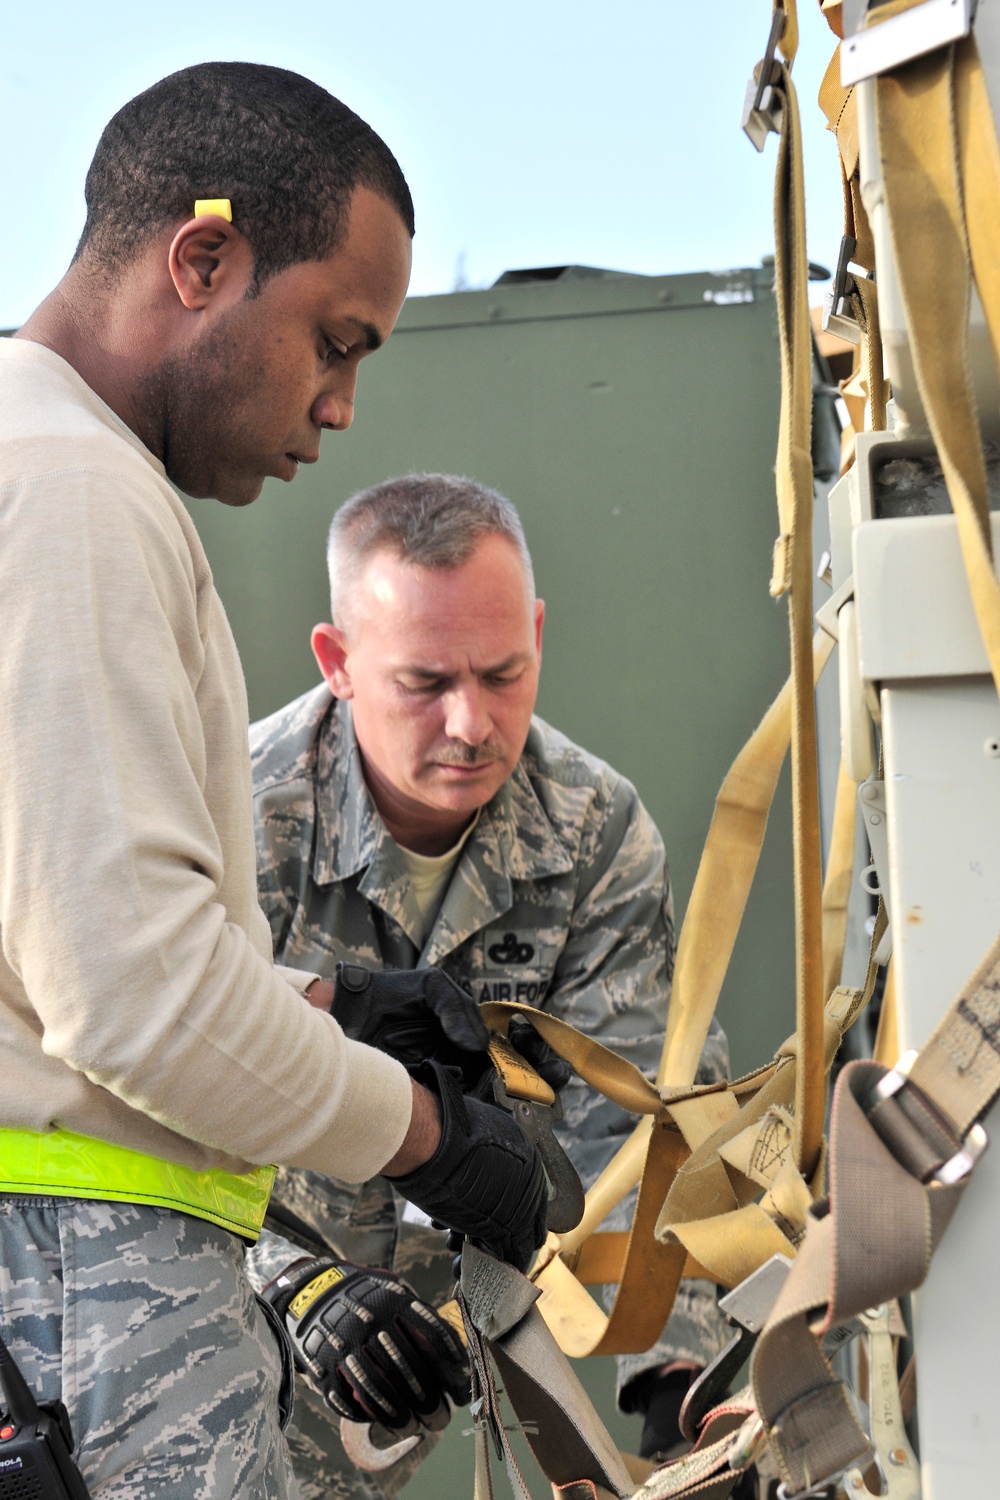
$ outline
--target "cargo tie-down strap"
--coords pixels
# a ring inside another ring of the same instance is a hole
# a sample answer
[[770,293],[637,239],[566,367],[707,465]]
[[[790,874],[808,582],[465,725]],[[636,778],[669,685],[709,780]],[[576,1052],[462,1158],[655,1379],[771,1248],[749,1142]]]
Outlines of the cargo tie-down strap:
[[[854,429],[845,435],[853,443],[854,434],[865,429],[884,430],[886,426],[886,393],[876,287],[874,242],[861,192],[859,165],[859,135],[855,87],[841,84],[839,47],[834,52],[819,91],[819,103],[836,137],[840,159],[844,215],[844,235],[838,272],[846,273],[848,263],[861,267],[870,274],[866,277],[845,274],[843,282],[836,279],[832,299],[834,311],[839,297],[844,294],[857,327],[858,340],[851,375],[840,387]],[[854,455],[850,449],[841,455],[850,461]]]
[[[830,975],[838,977],[854,836],[850,781],[842,785],[841,838],[827,874],[826,900],[821,889],[813,695],[813,683],[834,645],[823,633],[813,643],[810,546],[812,479],[810,455],[811,349],[807,304],[801,158],[795,103],[786,68],[777,63],[776,91],[790,97],[781,112],[783,153],[776,209],[783,237],[777,261],[784,394],[779,437],[779,537],[773,588],[790,592],[793,676],[735,763],[722,788],[682,930],[663,1060],[657,1077],[668,1107],[642,1126],[589,1191],[584,1219],[577,1229],[550,1242],[534,1275],[544,1294],[541,1305],[565,1350],[575,1356],[649,1348],[672,1304],[685,1259],[679,1227],[693,1220],[711,1223],[697,1238],[706,1259],[687,1242],[686,1249],[714,1278],[730,1282],[773,1252],[781,1218],[801,1222],[811,1196],[801,1174],[814,1177],[820,1157],[827,1067],[842,1031],[858,1011],[850,992],[836,993],[824,1010]],[[793,741],[798,911],[798,1033],[766,1068],[721,1091],[689,1090],[738,931],[788,740]],[[768,1160],[764,1177],[720,1160],[717,1148],[751,1127],[763,1131],[771,1145],[757,1153],[744,1141],[746,1157]],[[597,1224],[638,1180],[646,1160],[631,1234],[594,1235]],[[772,1202],[762,1208],[749,1202],[771,1186],[771,1173],[785,1162],[788,1128],[796,1132],[794,1156]],[[618,1279],[619,1291],[609,1319],[584,1289],[582,1283]],[[789,3],[774,34],[787,59],[795,54],[795,7]],[[744,1210],[737,1226],[720,1218]]]
[[[521,1010],[585,1079],[646,1119],[588,1194],[584,1220],[574,1232],[549,1238],[530,1288],[508,1298],[502,1326],[488,1315],[501,1302],[493,1279],[478,1312],[471,1311],[482,1269],[470,1271],[465,1303],[481,1337],[477,1366],[492,1344],[518,1415],[539,1424],[539,1460],[566,1499],[626,1493],[593,1409],[563,1395],[569,1382],[539,1311],[571,1354],[646,1348],[659,1332],[685,1264],[734,1286],[779,1249],[795,1261],[754,1351],[752,1387],[709,1413],[691,1455],[652,1474],[636,1494],[646,1500],[695,1495],[720,1500],[767,1440],[789,1495],[805,1495],[871,1457],[870,1443],[819,1348],[819,1338],[835,1325],[920,1284],[983,1140],[977,1123],[1000,1091],[1000,939],[907,1070],[851,1063],[838,1084],[832,1126],[829,1204],[811,1205],[823,1171],[813,1118],[839,1038],[871,993],[885,913],[877,920],[864,989],[830,988],[839,968],[852,820],[840,815],[822,903],[819,941],[810,865],[815,838],[810,812],[800,804],[810,775],[807,743],[795,797],[804,857],[796,864],[800,941],[798,1028],[771,1065],[725,1088],[689,1088],[740,921],[791,723],[809,740],[799,618],[792,621],[794,677],[732,769],[720,795],[681,938],[671,1015],[657,1089],[620,1059],[546,1014],[507,1004],[485,1007],[489,1024],[502,1031],[508,1016]],[[970,585],[995,680],[1000,684],[1000,599],[990,550],[988,498],[962,340],[970,286],[966,242],[996,347],[1000,330],[1000,268],[992,249],[1000,190],[1000,155],[972,39],[879,80],[877,87],[886,192],[921,389],[955,508]],[[805,261],[797,117],[787,69],[778,63],[773,86],[783,98],[776,215],[779,225],[777,267],[785,400],[779,456],[779,538],[774,585],[791,587],[793,616],[805,610],[794,545],[806,527],[802,413],[802,278],[788,266]],[[627,1236],[592,1233],[609,1210],[643,1176],[632,1230]],[[590,1298],[582,1283],[618,1279],[621,1283],[610,1319]],[[568,1466],[561,1457],[569,1407],[583,1435]]]
[[[811,515],[813,497],[810,453],[811,351],[807,305],[801,155],[796,107],[787,67],[776,63],[782,142],[775,212],[779,227],[777,285],[784,388],[778,462],[779,531],[772,591],[789,593],[793,675],[730,770],[719,796],[680,938],[668,1028],[656,1088],[621,1059],[547,1014],[507,1003],[484,1006],[486,1024],[503,1033],[512,1013],[525,1013],[549,1044],[584,1078],[624,1108],[646,1117],[587,1195],[584,1217],[577,1229],[550,1238],[532,1275],[539,1300],[520,1321],[469,1336],[476,1355],[481,1412],[490,1410],[489,1344],[519,1342],[529,1366],[547,1350],[548,1378],[533,1385],[503,1369],[507,1391],[544,1468],[566,1495],[616,1493],[625,1479],[579,1454],[568,1468],[557,1456],[565,1423],[542,1399],[566,1388],[549,1329],[573,1356],[647,1349],[662,1330],[684,1269],[734,1286],[776,1252],[794,1255],[821,1173],[825,1077],[842,1035],[870,996],[876,978],[874,961],[862,991],[834,988],[840,972],[854,842],[853,783],[842,774],[826,885],[821,892],[813,688],[834,644],[822,631],[812,640]],[[778,775],[791,738],[793,742],[797,913],[797,1031],[768,1066],[730,1085],[696,1088],[692,1083],[753,880]],[[691,1457],[651,1477],[646,1493],[725,1496],[737,1477],[730,1463],[734,1434],[754,1417],[748,1392],[710,1413]],[[595,1234],[596,1227],[642,1177],[630,1232]],[[478,1494],[488,1496],[486,1431],[492,1426],[503,1449],[502,1421],[486,1416],[479,1425]],[[794,54],[796,24],[790,0],[774,33],[788,61]],[[584,1283],[619,1282],[610,1317],[587,1293]],[[581,1418],[587,1433],[601,1427],[589,1403]],[[885,929],[880,912],[873,950]]]
[[808,303],[808,282],[801,132],[797,102],[790,72],[799,39],[794,0],[783,0],[772,9],[772,32],[786,61],[774,63],[771,88],[780,106],[780,132],[775,187],[775,293],[781,366],[781,397],[775,472],[779,527],[770,592],[776,597],[787,593],[793,695],[791,753],[795,905],[796,1005],[799,1064],[796,1077],[794,1137],[795,1161],[803,1177],[813,1174],[820,1156],[826,1101],[823,1037],[822,861],[819,812],[818,761],[812,667],[813,600],[812,525],[814,494],[811,449],[812,395],[812,339]]
[[491,1360],[495,1362],[505,1390],[534,1454],[550,1482],[575,1500],[575,1492],[592,1500],[631,1495],[633,1479],[579,1382],[537,1311],[538,1289],[512,1267],[491,1258],[467,1243],[463,1252],[459,1298],[466,1321],[473,1385],[472,1413],[476,1422],[476,1500],[493,1500],[489,1450],[492,1442],[499,1458],[505,1461],[517,1500],[527,1500],[528,1491],[514,1457],[499,1404]]
[[[570,1236],[552,1237],[551,1255],[531,1282],[468,1247],[463,1260],[463,1293],[475,1380],[477,1500],[491,1500],[490,1441],[507,1466],[516,1495],[526,1494],[498,1407],[490,1357],[492,1351],[512,1407],[543,1470],[565,1500],[602,1500],[603,1496],[633,1493],[629,1470],[614,1461],[615,1447],[556,1345],[578,1354],[603,1341],[621,1342],[622,1330],[634,1349],[647,1348],[661,1332],[682,1270],[701,1272],[678,1239],[653,1232],[672,1184],[690,1161],[696,1170],[680,1196],[696,1218],[690,1232],[698,1234],[713,1267],[704,1273],[733,1283],[768,1257],[777,1245],[793,1255],[794,1243],[775,1230],[775,1219],[744,1200],[761,1193],[761,1183],[724,1159],[731,1140],[745,1137],[733,1160],[747,1164],[747,1133],[775,1134],[763,1121],[790,1106],[794,1094],[795,1046],[792,1037],[772,1064],[736,1084],[683,1091],[653,1087],[634,1066],[552,1016],[507,1002],[483,1006],[486,1023],[502,1034],[513,1014],[526,1014],[549,1044],[586,1079],[625,1108],[648,1115],[647,1159],[633,1226],[629,1234],[591,1234],[570,1262],[591,1281],[621,1279],[613,1318],[605,1316],[556,1251]],[[738,1475],[728,1462],[738,1429],[755,1419],[748,1391],[713,1410],[702,1428],[695,1451],[680,1465],[657,1471],[639,1495],[695,1494],[722,1500]],[[873,960],[864,991],[836,990],[828,1008],[824,1061],[832,1059],[841,1033],[871,995],[876,967]],[[791,1157],[788,1117],[777,1156]],[[834,931],[840,919],[839,898],[830,904]],[[872,944],[877,947],[885,927],[881,913]],[[780,1219],[780,1189],[771,1210]],[[801,1220],[810,1197],[795,1208]],[[601,1218],[610,1198],[595,1210]]]
[[[831,1127],[830,1200],[814,1211],[800,1252],[758,1342],[752,1368],[756,1402],[788,1493],[810,1493],[870,1457],[870,1445],[817,1343],[826,1331],[864,1310],[919,1286],[986,1139],[979,1123],[1000,1092],[1000,942],[999,937],[923,1048],[890,1071],[871,1061],[849,1064],[838,1083]],[[876,80],[879,145],[891,233],[920,392],[948,485],[971,594],[995,682],[1000,689],[1000,593],[992,557],[988,491],[967,351],[967,319],[973,274],[983,303],[995,353],[1000,349],[1000,270],[995,251],[1000,192],[1000,153],[974,36],[904,66]],[[906,5],[881,6],[877,15],[898,14]]]
[[[550,1236],[533,1273],[531,1337],[516,1340],[530,1364],[546,1348],[546,1389],[563,1404],[565,1367],[552,1340],[570,1355],[644,1350],[656,1340],[670,1312],[682,1273],[702,1275],[733,1285],[780,1247],[794,1254],[790,1213],[802,1224],[811,1194],[789,1187],[798,1177],[790,1161],[765,1210],[753,1203],[790,1155],[790,1124],[797,1066],[796,1038],[789,1038],[769,1065],[729,1085],[681,1086],[693,1079],[755,873],[773,795],[790,737],[792,687],[787,683],[727,775],[720,793],[679,942],[669,1023],[656,1087],[629,1063],[560,1020],[528,1006],[493,1001],[481,1007],[490,1030],[503,1036],[512,1015],[523,1014],[580,1076],[625,1109],[644,1117],[633,1135],[588,1193],[584,1219],[575,1231]],[[823,908],[825,972],[839,978],[854,846],[854,783],[841,777]],[[549,1468],[567,1419],[547,1405],[543,1422],[529,1381],[511,1382],[504,1373],[508,1394],[543,1467],[552,1480],[567,1473],[565,1465]],[[490,1418],[488,1350],[496,1322],[469,1343],[482,1370],[477,1427],[477,1495],[488,1497],[488,1431],[504,1452],[503,1423]],[[711,1472],[750,1410],[748,1399],[735,1398],[706,1422],[692,1464]],[[823,1022],[823,1065],[828,1068],[841,1037],[872,993],[875,964],[862,991],[834,989]],[[629,1232],[594,1232],[596,1227],[641,1178],[638,1202]],[[591,1467],[570,1476],[585,1487],[575,1493],[569,1479],[560,1479],[567,1500],[615,1492]],[[596,1413],[577,1389],[571,1402],[585,1438],[605,1432]],[[618,1290],[610,1316],[591,1298],[584,1285],[618,1281]],[[828,661],[835,642],[821,630],[813,641],[816,678]],[[755,1153],[747,1137],[765,1136],[767,1165],[742,1170]],[[727,1467],[728,1483],[689,1491],[722,1497],[737,1476]],[[692,1257],[681,1236],[698,1236],[707,1264]],[[510,1452],[504,1453],[517,1491],[520,1483]],[[872,947],[882,936],[885,918],[880,916]],[[662,1223],[665,1202],[670,1206],[670,1223]]]
[[[790,735],[791,689],[787,683],[732,767],[721,790],[681,933],[664,1051],[655,1087],[636,1068],[563,1022],[531,1007],[502,1001],[485,1003],[481,1012],[492,1031],[504,1033],[512,1015],[523,1014],[582,1078],[627,1111],[646,1117],[588,1192],[583,1219],[576,1229],[549,1238],[532,1275],[543,1294],[540,1307],[564,1351],[573,1356],[644,1351],[656,1340],[670,1312],[682,1273],[731,1282],[726,1266],[731,1239],[726,1225],[703,1236],[708,1262],[656,1227],[667,1201],[676,1208],[675,1219],[705,1219],[739,1206],[731,1187],[704,1204],[689,1176],[710,1170],[717,1158],[713,1148],[757,1120],[771,1105],[787,1111],[794,1100],[797,1065],[796,1038],[789,1038],[771,1063],[734,1083],[696,1086],[692,1083],[756,870],[770,806]],[[853,782],[841,787],[839,831],[829,869],[824,908],[829,973],[838,975],[843,945],[846,891],[853,857],[853,819],[843,812],[853,801]],[[842,1033],[858,1013],[861,996],[839,989],[831,997],[823,1029],[824,1064],[828,1067]],[[607,1214],[639,1182],[639,1195],[630,1231],[594,1232]],[[748,1258],[766,1259],[774,1250],[765,1213],[758,1226],[764,1238],[753,1251],[745,1227],[734,1280],[739,1281]],[[586,1291],[586,1284],[619,1283],[610,1316]],[[834,647],[830,636],[817,632],[814,669],[818,676]],[[749,1186],[740,1175],[742,1202],[762,1192],[760,1180]],[[667,1198],[679,1174],[686,1188],[679,1198]]]

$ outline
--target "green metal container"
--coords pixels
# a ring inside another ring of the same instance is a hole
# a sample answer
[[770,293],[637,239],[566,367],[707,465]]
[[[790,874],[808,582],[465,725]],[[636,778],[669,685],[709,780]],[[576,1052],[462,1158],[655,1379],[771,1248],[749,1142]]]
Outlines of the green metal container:
[[[523,518],[547,615],[539,713],[633,780],[663,833],[671,863],[679,915],[684,912],[721,778],[788,671],[786,613],[767,593],[776,523],[773,476],[778,400],[776,325],[769,269],[649,278],[573,268],[516,274],[489,290],[410,299],[387,347],[361,365],[356,422],[346,434],[325,434],[320,461],[288,487],[271,480],[252,509],[235,511],[209,501],[190,501],[246,666],[252,717],[263,716],[319,681],[308,643],[311,625],[328,617],[324,540],[332,513],[354,491],[394,474],[423,470],[461,472],[498,488],[515,502]],[[787,790],[782,789],[721,1005],[736,1070],[760,1063],[794,1026],[790,824]]]

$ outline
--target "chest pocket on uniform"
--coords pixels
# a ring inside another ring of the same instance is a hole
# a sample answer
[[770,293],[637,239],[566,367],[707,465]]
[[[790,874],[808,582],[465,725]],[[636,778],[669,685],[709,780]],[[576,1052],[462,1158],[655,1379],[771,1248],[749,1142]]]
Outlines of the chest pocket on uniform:
[[476,956],[477,962],[471,978],[474,997],[477,1001],[500,1000],[539,1004],[547,991],[558,952],[548,951],[537,930],[512,928],[503,923],[485,930]]

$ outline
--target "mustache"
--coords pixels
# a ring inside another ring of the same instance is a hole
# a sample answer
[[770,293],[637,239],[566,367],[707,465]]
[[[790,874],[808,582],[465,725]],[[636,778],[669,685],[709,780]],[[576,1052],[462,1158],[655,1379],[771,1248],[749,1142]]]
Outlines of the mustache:
[[433,758],[436,763],[446,765],[455,765],[471,767],[499,762],[504,758],[504,751],[501,746],[489,740],[479,745],[473,745],[458,741],[448,740],[440,749],[435,751]]

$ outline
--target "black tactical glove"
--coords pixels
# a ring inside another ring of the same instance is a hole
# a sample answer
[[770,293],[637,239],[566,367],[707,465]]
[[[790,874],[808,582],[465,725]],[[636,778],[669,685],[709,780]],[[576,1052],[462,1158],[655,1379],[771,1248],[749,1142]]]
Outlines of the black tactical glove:
[[309,1375],[332,1409],[348,1420],[364,1423],[376,1422],[393,1431],[417,1422],[436,1428],[444,1426],[451,1414],[445,1396],[460,1406],[469,1401],[468,1361],[460,1336],[402,1280],[387,1271],[330,1259],[303,1258],[287,1266],[261,1293],[283,1318],[291,1338],[297,1368]]
[[509,1114],[493,1105],[463,1095],[457,1075],[432,1060],[411,1071],[413,1077],[433,1091],[441,1101],[442,1137],[433,1158],[411,1173],[389,1179],[400,1193],[436,1220],[523,1271],[546,1236],[547,1183],[537,1149]]
[[529,1019],[515,1014],[509,1022],[508,1039],[514,1048],[557,1093],[567,1084],[573,1072],[571,1065],[557,1055],[536,1030]]
[[443,971],[436,969],[372,971],[358,964],[338,962],[331,1012],[348,1037],[383,1050],[411,1069],[429,1057],[460,1069],[469,1083],[473,1082],[484,1070],[489,1037],[475,1001]]
[[665,1371],[661,1368],[647,1370],[629,1380],[620,1393],[619,1402],[622,1410],[628,1412],[642,1412],[644,1419],[639,1448],[639,1455],[659,1463],[678,1457],[692,1446],[680,1429],[680,1411],[691,1385],[702,1371],[683,1366]]

